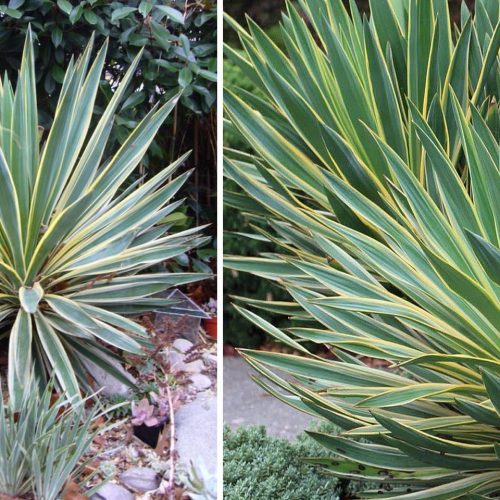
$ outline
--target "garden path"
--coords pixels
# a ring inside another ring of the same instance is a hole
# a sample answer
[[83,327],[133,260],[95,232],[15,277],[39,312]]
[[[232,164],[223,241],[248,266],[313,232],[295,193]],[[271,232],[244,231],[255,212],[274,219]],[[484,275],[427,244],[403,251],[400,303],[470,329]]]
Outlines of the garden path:
[[249,377],[256,373],[242,358],[234,356],[225,356],[223,364],[224,406],[224,423],[234,429],[244,425],[265,425],[268,435],[285,438],[292,440],[300,433],[310,426],[314,419],[310,416],[292,408],[268,394]]

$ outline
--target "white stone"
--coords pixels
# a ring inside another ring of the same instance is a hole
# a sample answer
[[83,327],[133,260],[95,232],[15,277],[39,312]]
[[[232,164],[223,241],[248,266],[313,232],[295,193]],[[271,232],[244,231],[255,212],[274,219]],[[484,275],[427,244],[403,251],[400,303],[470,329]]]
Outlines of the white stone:
[[191,362],[185,363],[185,355],[177,351],[178,350],[169,349],[165,354],[167,360],[170,366],[171,370],[175,373],[183,372],[190,373],[198,373],[204,369],[204,364],[202,360],[195,360]]
[[132,467],[121,474],[119,478],[122,483],[128,487],[140,492],[146,492],[156,490],[160,484],[160,476],[152,469],[144,467]]
[[123,486],[113,483],[108,482],[100,488],[90,498],[90,500],[134,500],[135,496]]
[[202,357],[206,364],[217,364],[217,355],[209,352],[205,352],[207,353],[203,353]]
[[165,353],[165,355],[169,364],[172,369],[174,369],[179,365],[183,365],[184,363],[184,355],[176,350],[170,349]]
[[203,391],[211,387],[212,383],[209,377],[205,375],[201,374],[195,374],[190,377],[190,379],[193,385],[196,389],[198,391]]
[[190,341],[186,339],[182,338],[178,338],[173,342],[172,347],[178,351],[182,353],[186,353],[187,351],[193,347],[193,343]]
[[177,439],[177,448],[181,465],[188,470],[191,462],[196,465],[204,464],[211,475],[215,475],[217,471],[217,405],[215,395],[205,399],[199,397],[179,409],[176,413]]
[[204,365],[203,360],[199,359],[188,363],[184,363],[183,371],[194,374],[198,374],[200,372],[204,369]]
[[[90,361],[84,359],[83,362],[95,382],[95,386],[96,390],[102,389],[101,394],[105,396],[111,396],[118,395],[125,396],[130,394],[131,390],[129,386],[125,384],[103,369]],[[116,370],[117,370],[134,384],[138,381],[128,372],[127,372],[117,360],[110,359],[110,362]]]

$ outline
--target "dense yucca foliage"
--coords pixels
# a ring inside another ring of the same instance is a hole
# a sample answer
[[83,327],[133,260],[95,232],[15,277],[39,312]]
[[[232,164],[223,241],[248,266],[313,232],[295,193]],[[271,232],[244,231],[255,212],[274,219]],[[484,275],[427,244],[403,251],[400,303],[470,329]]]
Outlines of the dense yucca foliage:
[[[486,497],[500,493],[500,294],[499,1],[477,0],[474,16],[463,6],[460,27],[450,25],[446,0],[372,0],[370,19],[361,17],[352,1],[349,14],[340,0],[312,1],[299,2],[305,16],[289,5],[281,23],[287,53],[280,51],[251,20],[248,33],[236,25],[246,55],[242,56],[228,48],[227,53],[266,94],[263,99],[242,91],[228,92],[225,99],[229,121],[253,147],[254,155],[227,150],[224,171],[250,195],[226,194],[227,201],[261,221],[268,220],[268,230],[256,235],[281,245],[282,252],[249,258],[227,257],[225,265],[278,282],[290,293],[291,301],[274,303],[247,300],[248,305],[291,316],[302,325],[283,332],[248,309],[240,308],[242,315],[304,355],[244,351],[244,356],[263,375],[278,384],[283,391],[274,390],[264,379],[260,382],[272,393],[301,410],[324,417],[345,429],[341,436],[313,433],[315,438],[333,451],[333,459],[317,461],[339,477],[380,481],[382,494],[404,498],[455,498],[472,493]],[[337,357],[327,362],[307,352],[301,344],[304,340],[327,344]],[[272,372],[277,368],[296,376],[292,383]],[[367,365],[366,357],[381,360]]]
[[44,378],[54,370],[58,386],[72,397],[80,394],[79,383],[86,384],[85,362],[89,360],[123,378],[109,363],[114,355],[103,343],[137,354],[148,341],[145,328],[122,316],[165,305],[165,300],[148,297],[171,286],[199,279],[197,274],[142,273],[147,267],[180,254],[202,242],[197,228],[172,235],[163,219],[183,201],[169,202],[186,179],[189,172],[172,179],[175,170],[184,161],[185,155],[147,182],[136,182],[123,190],[122,186],[139,163],[160,125],[176,104],[176,97],[161,107],[155,106],[133,131],[119,150],[106,159],[105,148],[113,123],[113,117],[140,58],[139,54],[114,93],[99,122],[90,128],[95,96],[102,74],[106,44],[97,54],[91,66],[92,41],[78,60],[69,63],[51,130],[43,132],[38,129],[37,108],[32,41],[29,33],[15,91],[6,77],[0,87],[0,321],[9,336],[9,392],[15,402],[19,400],[33,364],[38,376]]
[[11,399],[7,404],[0,400],[0,495],[16,498],[28,494],[34,494],[34,498],[44,500],[54,500],[61,497],[61,493],[68,480],[77,480],[85,469],[91,459],[81,460],[95,437],[100,433],[111,428],[107,425],[96,425],[96,421],[104,415],[96,405],[87,411],[85,400],[75,399],[70,407],[63,394],[54,400],[52,383],[47,384],[41,392],[36,382],[27,386],[15,408]]

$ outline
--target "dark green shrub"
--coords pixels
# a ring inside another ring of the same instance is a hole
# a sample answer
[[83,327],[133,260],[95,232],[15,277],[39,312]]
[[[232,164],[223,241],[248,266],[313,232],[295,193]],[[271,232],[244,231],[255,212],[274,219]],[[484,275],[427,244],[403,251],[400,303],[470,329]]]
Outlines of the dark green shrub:
[[340,483],[333,477],[324,475],[304,462],[302,457],[324,455],[324,451],[309,437],[305,436],[294,442],[267,436],[264,427],[248,427],[233,431],[228,428],[224,429],[224,498],[228,500],[266,499],[295,500],[335,500],[339,498]]
[[96,122],[105,108],[116,82],[122,80],[124,72],[140,49],[144,47],[144,52],[114,124],[109,143],[109,151],[115,150],[157,101],[165,102],[174,94],[182,90],[180,105],[162,127],[142,162],[142,167],[137,175],[151,175],[163,168],[186,150],[192,149],[193,153],[186,163],[186,168],[199,168],[182,193],[188,198],[190,208],[199,221],[214,220],[210,207],[216,204],[212,195],[216,185],[216,128],[215,111],[216,89],[216,1],[194,1],[133,0],[117,1],[93,0],[18,0],[0,3],[0,59],[0,76],[7,72],[12,80],[16,78],[27,28],[30,23],[36,42],[36,66],[38,103],[40,124],[48,130],[62,82],[62,77],[72,55],[79,55],[94,32],[96,47],[100,47],[105,38],[109,38],[109,46],[94,116]]
[[[187,3],[183,0],[172,2],[153,0],[106,1],[98,0],[71,2],[67,0],[26,0],[9,3],[17,5],[15,9],[0,8],[0,48],[3,57],[0,62],[0,70],[15,73],[18,67],[27,28],[29,23],[39,43],[36,63],[38,84],[50,96],[58,93],[66,67],[72,55],[81,53],[91,35],[95,35],[97,47],[101,45],[105,38],[110,38],[106,70],[109,77],[103,84],[103,92],[108,95],[112,83],[121,76],[139,50],[144,47],[145,51],[130,91],[130,100],[125,103],[122,117],[124,121],[136,119],[136,114],[145,114],[143,110],[163,93],[185,89],[181,102],[186,107],[197,113],[209,113],[215,101],[216,59],[216,1]],[[46,101],[47,106],[54,106],[53,102]]]

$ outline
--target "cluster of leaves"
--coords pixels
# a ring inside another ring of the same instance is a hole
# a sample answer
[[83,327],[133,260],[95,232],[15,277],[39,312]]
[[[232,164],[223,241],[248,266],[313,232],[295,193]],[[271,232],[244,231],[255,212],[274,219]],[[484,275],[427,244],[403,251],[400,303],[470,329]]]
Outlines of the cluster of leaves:
[[341,486],[337,479],[313,469],[303,461],[305,457],[325,455],[324,449],[308,436],[301,436],[298,441],[291,442],[287,440],[268,436],[264,427],[242,427],[235,431],[226,426],[224,430],[224,498],[235,500],[246,498],[266,499],[275,498],[290,500],[302,500],[306,498],[312,500],[335,500],[341,498],[339,494]]
[[[279,250],[252,257],[226,257],[226,266],[241,272],[247,271],[285,286],[293,300],[282,302],[247,300],[242,315],[277,339],[302,352],[302,356],[256,351],[244,351],[245,358],[265,377],[259,382],[271,393],[300,410],[331,420],[344,429],[342,436],[310,433],[337,457],[316,461],[340,478],[382,481],[388,488],[379,497],[453,499],[469,494],[492,498],[500,493],[500,142],[500,5],[497,0],[477,0],[474,14],[462,3],[459,26],[452,24],[446,0],[371,0],[369,17],[362,15],[352,1],[349,12],[340,0],[322,2],[300,0],[301,13],[290,3],[280,22],[286,49],[282,50],[251,20],[247,32],[234,22],[244,53],[227,48],[227,53],[266,95],[262,98],[241,90],[225,93],[226,116],[252,146],[253,154],[227,150],[224,172],[249,195],[228,198],[232,204],[266,226],[253,225],[257,238],[275,243]],[[284,330],[259,317],[255,308],[294,317],[298,326]],[[306,349],[305,340],[324,344],[337,355],[334,361],[321,360]],[[367,499],[378,492],[365,492]]]
[[[152,143],[150,150],[143,160],[143,164],[157,170],[179,155],[181,141],[176,132],[187,128],[193,116],[202,124],[206,115],[214,109],[216,94],[216,2],[208,0],[162,2],[158,0],[105,1],[101,0],[11,0],[6,6],[0,7],[0,73],[7,71],[14,81],[20,62],[25,35],[30,24],[35,38],[36,78],[39,101],[40,126],[49,129],[57,100],[52,97],[59,94],[70,57],[81,54],[93,32],[99,47],[109,37],[109,47],[103,71],[94,119],[99,118],[113,94],[113,90],[139,51],[143,48],[143,54],[117,115],[117,123],[110,136],[110,148],[122,143],[129,133],[158,101],[165,102],[175,94],[182,94],[173,134],[171,122]],[[184,150],[189,147],[189,140],[182,145]]]
[[[70,406],[64,396],[54,397],[51,383],[41,390],[37,382],[31,379],[32,383],[27,386],[20,403],[16,408],[10,403],[5,404],[0,397],[0,494],[15,499],[27,494],[34,494],[36,499],[55,500],[59,498],[68,481],[79,479],[91,459],[82,461],[83,456],[96,436],[110,428],[103,424],[103,416],[109,412],[102,413],[95,404],[87,411],[85,400],[73,401]],[[92,489],[87,493],[92,495]]]
[[177,103],[177,96],[162,105],[157,104],[129,135],[120,149],[107,155],[106,148],[116,110],[124,97],[141,57],[139,52],[116,88],[99,121],[91,128],[92,115],[107,48],[106,42],[91,64],[92,39],[79,59],[69,61],[50,132],[41,134],[38,125],[34,56],[31,34],[29,29],[19,76],[15,86],[5,77],[0,87],[0,326],[7,331],[9,342],[9,391],[15,407],[19,402],[33,366],[41,379],[54,376],[58,387],[70,397],[80,397],[81,387],[88,388],[87,369],[89,360],[111,372],[125,383],[131,384],[113,365],[117,349],[137,354],[150,344],[147,329],[125,316],[168,306],[169,300],[152,296],[169,288],[208,277],[202,274],[165,272],[143,273],[151,266],[173,258],[207,241],[196,228],[175,232],[165,218],[182,204],[183,200],[171,201],[191,172],[174,177],[176,170],[187,159],[185,155],[147,181],[140,180],[122,188],[138,165],[161,125]]
[[[241,274],[236,271],[224,270],[224,277],[224,324],[228,325],[224,335],[224,342],[237,347],[250,348],[256,348],[270,337],[240,316],[231,305],[231,295],[250,297],[261,299],[272,297],[278,300],[284,300],[288,295],[284,290],[277,286],[267,283],[252,275],[246,275],[243,280]],[[224,228],[225,232],[224,243],[224,252],[228,254],[254,255],[260,251],[271,250],[274,245],[254,239],[241,238],[240,232],[250,231],[248,218],[226,202],[224,209]],[[246,76],[242,70],[229,59],[224,59],[224,85],[228,88],[240,88],[255,95],[263,95],[252,80]],[[235,127],[232,127],[230,122],[225,122],[224,127],[224,145],[229,148],[235,150],[250,152],[251,148]],[[237,184],[227,179],[223,182],[226,195],[238,196],[241,191]]]

